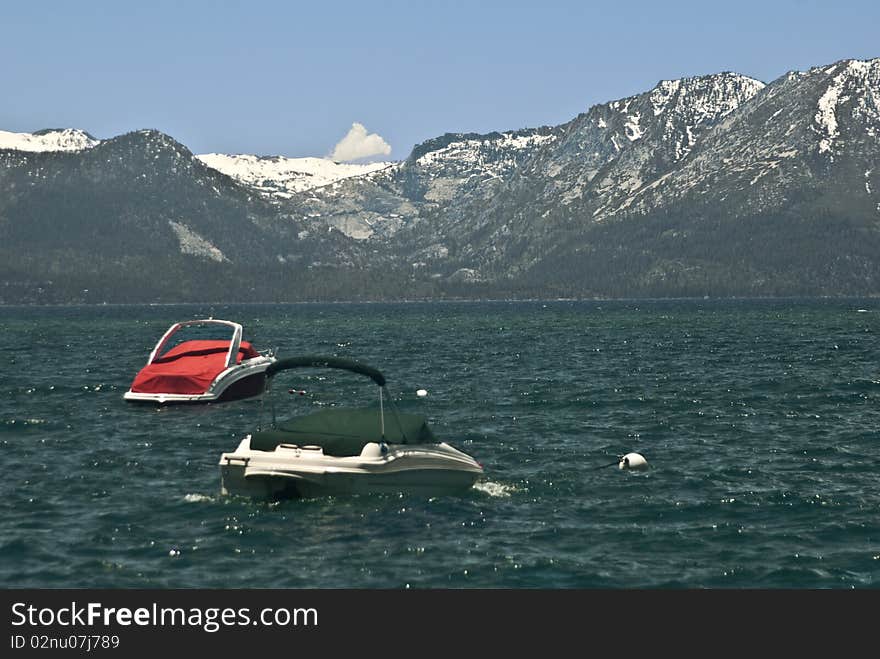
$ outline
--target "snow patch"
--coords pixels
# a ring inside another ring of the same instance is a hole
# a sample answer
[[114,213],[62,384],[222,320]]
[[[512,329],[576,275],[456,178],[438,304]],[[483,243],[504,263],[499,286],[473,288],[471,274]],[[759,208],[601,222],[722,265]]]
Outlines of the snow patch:
[[554,140],[556,138],[552,135],[542,135],[538,134],[515,136],[512,134],[503,134],[502,139],[496,142],[496,146],[506,149],[520,150],[540,145]]
[[[846,86],[857,93],[856,109],[852,112],[854,117],[861,116],[865,119],[877,118],[877,112],[867,107],[866,96],[874,96],[874,89],[878,89],[880,78],[880,59],[866,61],[852,60],[833,78],[817,103],[817,111],[813,118],[822,136],[818,147],[819,153],[831,152],[835,140],[840,134],[836,111],[841,103],[850,100],[850,96],[843,96]],[[878,102],[874,97],[874,106]]]
[[835,110],[840,96],[844,75],[841,74],[834,78],[818,101],[818,110],[813,118],[826,135],[819,141],[819,153],[830,152],[834,139],[839,136],[838,125]]
[[639,112],[635,114],[627,117],[627,121],[624,125],[625,132],[627,137],[631,142],[639,139],[643,136],[643,132],[640,126],[640,122],[641,116]]
[[690,153],[700,137],[701,132],[709,125],[716,125],[730,115],[743,103],[751,99],[766,86],[761,81],[734,73],[725,73],[712,76],[704,76],[673,81],[663,81],[650,93],[649,97],[655,116],[663,114],[665,119],[661,137],[674,148],[674,160],[679,161]]
[[295,194],[334,183],[340,180],[366,175],[391,167],[394,163],[380,162],[365,164],[353,164],[339,163],[329,159],[309,157],[302,158],[272,157],[263,157],[252,155],[230,155],[211,153],[195,156],[204,164],[266,194],[283,198],[289,198]]
[[174,231],[179,242],[181,253],[206,258],[218,262],[229,261],[217,247],[184,224],[169,220],[169,223]]
[[5,131],[0,131],[0,149],[8,149],[31,152],[74,151],[79,151],[92,148],[101,141],[93,138],[83,131],[76,129],[44,130],[36,134],[28,133],[16,133]]
[[658,116],[665,111],[670,100],[681,87],[681,80],[663,80],[651,91],[649,98],[653,110],[654,116]]
[[555,136],[551,134],[544,135],[538,134],[516,135],[512,133],[505,133],[496,139],[464,139],[451,142],[444,147],[427,152],[416,160],[416,164],[423,167],[439,164],[448,161],[473,165],[483,165],[483,150],[489,150],[494,153],[499,148],[508,151],[518,151],[539,146],[555,140]]

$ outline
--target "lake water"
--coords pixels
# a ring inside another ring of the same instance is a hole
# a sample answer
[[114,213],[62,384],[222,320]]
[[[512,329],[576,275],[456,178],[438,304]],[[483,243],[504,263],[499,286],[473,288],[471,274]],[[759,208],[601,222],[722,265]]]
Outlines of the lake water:
[[[679,301],[129,306],[0,309],[0,465],[0,587],[215,588],[871,588],[880,585],[880,371],[877,358],[880,302],[876,300]],[[246,337],[260,349],[277,348],[281,357],[312,353],[355,357],[384,371],[399,409],[425,413],[438,437],[474,456],[487,470],[484,478],[464,496],[427,498],[402,494],[263,502],[220,496],[219,456],[260,424],[272,402],[281,418],[321,405],[374,402],[375,386],[351,373],[306,371],[292,375],[284,385],[308,391],[300,397],[277,392],[262,406],[259,399],[204,406],[146,407],[127,404],[121,398],[159,336],[175,321],[210,316],[242,322]],[[642,474],[603,467],[630,450],[644,454],[652,468]]]

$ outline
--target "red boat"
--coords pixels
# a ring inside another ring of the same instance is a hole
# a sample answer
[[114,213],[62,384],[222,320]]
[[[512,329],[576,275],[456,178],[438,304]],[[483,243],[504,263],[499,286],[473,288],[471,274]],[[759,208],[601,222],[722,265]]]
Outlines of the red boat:
[[[243,327],[235,322],[210,318],[176,323],[167,330],[151,353],[146,364],[137,375],[123,398],[128,401],[159,404],[174,403],[201,403],[234,400],[256,396],[262,393],[266,386],[266,368],[276,360],[270,352],[259,352],[248,342],[242,340]],[[219,331],[228,338],[215,338]]]

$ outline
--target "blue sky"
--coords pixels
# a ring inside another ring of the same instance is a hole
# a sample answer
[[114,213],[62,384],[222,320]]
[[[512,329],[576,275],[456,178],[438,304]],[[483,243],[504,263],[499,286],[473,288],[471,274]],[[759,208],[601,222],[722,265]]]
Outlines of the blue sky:
[[357,121],[392,146],[390,159],[405,159],[414,144],[446,132],[483,132],[562,123],[592,105],[648,90],[660,80],[733,70],[768,82],[785,73],[848,58],[880,58],[880,2],[803,0],[714,2],[581,2],[558,0],[523,2],[398,1],[220,2],[151,0],[147,2],[0,0],[0,130],[30,132],[46,127],[78,127],[102,139],[140,128],[162,129],[197,153],[213,152],[325,157]]

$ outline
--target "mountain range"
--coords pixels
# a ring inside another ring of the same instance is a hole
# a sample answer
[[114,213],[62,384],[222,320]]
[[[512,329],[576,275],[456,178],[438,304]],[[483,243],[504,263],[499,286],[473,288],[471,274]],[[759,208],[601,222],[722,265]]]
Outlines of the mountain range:
[[161,131],[141,130],[101,141],[78,129],[0,134],[0,303],[238,301],[516,297],[594,297],[876,295],[880,288],[880,60],[847,60],[785,75],[769,83],[731,72],[661,82],[642,94],[594,106],[565,124],[482,134],[446,134],[417,145],[404,162],[348,164],[317,158],[212,154],[196,155]]

